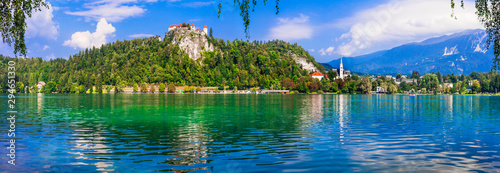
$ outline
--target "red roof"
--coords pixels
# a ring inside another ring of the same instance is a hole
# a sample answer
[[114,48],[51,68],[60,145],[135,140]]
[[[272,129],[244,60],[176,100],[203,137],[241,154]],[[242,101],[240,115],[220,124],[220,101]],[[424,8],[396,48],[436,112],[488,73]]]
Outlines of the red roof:
[[182,25],[181,24],[177,25],[173,24],[174,25],[170,25],[170,27],[182,27]]
[[321,73],[319,72],[315,72],[310,75],[312,76],[325,76]]
[[207,28],[206,24],[204,27],[205,28]]
[[198,29],[197,27],[196,31],[200,31],[199,27]]
[[189,25],[192,26],[196,26],[193,24]]

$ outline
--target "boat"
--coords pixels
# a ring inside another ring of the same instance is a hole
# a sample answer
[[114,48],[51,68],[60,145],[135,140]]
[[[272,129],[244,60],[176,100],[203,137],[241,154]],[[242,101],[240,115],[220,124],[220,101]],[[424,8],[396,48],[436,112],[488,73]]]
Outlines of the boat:
[[413,97],[417,96],[416,95],[414,92],[410,92],[408,95],[408,96]]

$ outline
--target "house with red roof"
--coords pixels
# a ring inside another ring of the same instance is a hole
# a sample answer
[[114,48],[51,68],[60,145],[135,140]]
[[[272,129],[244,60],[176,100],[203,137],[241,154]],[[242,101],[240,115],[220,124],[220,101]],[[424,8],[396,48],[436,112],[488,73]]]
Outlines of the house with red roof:
[[328,76],[319,72],[315,72],[309,75],[315,79],[319,79],[320,81],[325,77],[326,77]]

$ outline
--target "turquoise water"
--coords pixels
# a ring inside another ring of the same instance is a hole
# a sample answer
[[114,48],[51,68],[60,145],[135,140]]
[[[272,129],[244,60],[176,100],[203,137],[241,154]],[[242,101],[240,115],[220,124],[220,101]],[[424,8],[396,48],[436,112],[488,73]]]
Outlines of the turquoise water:
[[[398,172],[448,171],[453,172],[473,171],[498,172],[500,167],[500,97],[472,96],[419,96],[412,98],[402,95],[173,95],[124,94],[83,95],[46,94],[18,96],[16,104],[20,113],[17,118],[16,166],[7,164],[8,126],[7,118],[2,118],[0,128],[2,149],[0,148],[0,171],[17,172],[96,172],[160,172],[164,171],[181,172],[189,171],[198,172]],[[2,94],[0,108],[2,117],[7,117],[7,97]]]

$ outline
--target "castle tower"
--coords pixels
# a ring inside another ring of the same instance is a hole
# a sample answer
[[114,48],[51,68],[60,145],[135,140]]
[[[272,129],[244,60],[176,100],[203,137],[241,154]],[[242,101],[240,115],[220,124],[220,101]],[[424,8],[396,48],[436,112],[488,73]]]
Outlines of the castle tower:
[[339,75],[341,79],[344,79],[344,72],[342,60],[342,56],[340,62]]
[[190,25],[191,29],[191,30],[195,30],[195,25],[193,24]]
[[206,24],[203,29],[203,31],[207,36],[208,34],[208,30]]

